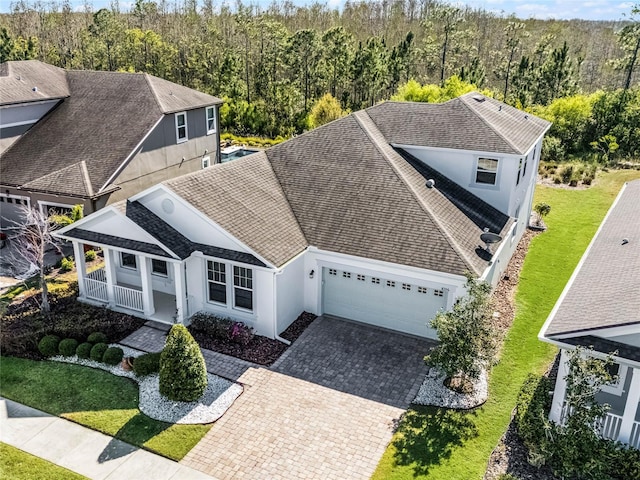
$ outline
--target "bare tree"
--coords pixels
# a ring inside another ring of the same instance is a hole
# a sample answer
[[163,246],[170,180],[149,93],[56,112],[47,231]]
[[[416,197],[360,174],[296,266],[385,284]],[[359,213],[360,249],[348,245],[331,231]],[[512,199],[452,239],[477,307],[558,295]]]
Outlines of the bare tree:
[[46,272],[45,253],[51,247],[59,249],[52,234],[56,227],[43,213],[36,209],[25,205],[21,207],[20,213],[21,221],[12,221],[13,225],[10,230],[11,251],[8,256],[15,269],[20,272],[38,274],[41,291],[41,302],[40,309],[43,314],[48,314],[50,307],[48,296],[48,290],[45,276]]

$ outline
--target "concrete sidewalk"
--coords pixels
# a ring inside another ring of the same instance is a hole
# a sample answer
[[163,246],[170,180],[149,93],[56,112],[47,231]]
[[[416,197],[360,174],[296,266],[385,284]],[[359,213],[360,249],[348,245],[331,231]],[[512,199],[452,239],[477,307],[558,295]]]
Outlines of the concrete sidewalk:
[[138,448],[116,439],[66,420],[0,397],[0,441],[95,480],[137,480],[145,478],[157,480],[211,480],[213,477],[160,456]]

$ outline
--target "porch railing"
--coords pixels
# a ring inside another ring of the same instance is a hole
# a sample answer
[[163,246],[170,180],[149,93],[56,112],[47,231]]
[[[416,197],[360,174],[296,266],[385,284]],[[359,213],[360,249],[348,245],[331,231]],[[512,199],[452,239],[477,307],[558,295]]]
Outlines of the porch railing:
[[[603,438],[618,441],[622,424],[622,416],[608,412],[605,416],[594,423],[594,430]],[[640,422],[634,422],[634,423],[628,444],[635,448],[640,449]],[[569,414],[569,409],[566,403],[562,407],[561,424],[565,424]]]
[[629,445],[637,449],[640,449],[640,423],[639,421],[635,421],[632,428],[631,434],[630,436]]
[[107,283],[86,276],[85,281],[85,286],[86,294],[87,298],[88,298],[104,302],[108,302],[108,296]]
[[114,299],[117,306],[123,307],[138,311],[144,312],[142,291],[115,285],[114,287]]
[[104,268],[100,268],[100,269],[95,270],[87,274],[85,278],[91,279],[106,283],[107,282],[105,269]]

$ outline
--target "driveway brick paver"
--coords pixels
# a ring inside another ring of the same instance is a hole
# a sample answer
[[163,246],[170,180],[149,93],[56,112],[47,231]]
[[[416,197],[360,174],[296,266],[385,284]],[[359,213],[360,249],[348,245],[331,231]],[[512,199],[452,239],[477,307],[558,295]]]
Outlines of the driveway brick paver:
[[322,479],[334,477],[346,480],[370,478],[392,435],[394,424],[403,413],[402,409],[348,394],[262,368],[250,368],[238,380],[246,386],[244,392],[226,413],[182,461],[183,464],[222,479],[296,479],[303,478]]
[[272,370],[334,389],[386,404],[402,408],[407,408],[416,395],[428,369],[423,360],[424,356],[436,345],[436,341],[402,334],[330,316],[321,316],[312,323],[298,340],[288,349],[272,367]]

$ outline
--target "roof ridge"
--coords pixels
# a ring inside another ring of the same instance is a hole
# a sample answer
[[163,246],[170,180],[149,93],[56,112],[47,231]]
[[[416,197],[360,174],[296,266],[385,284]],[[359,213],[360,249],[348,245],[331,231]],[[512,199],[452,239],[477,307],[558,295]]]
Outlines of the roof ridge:
[[467,103],[467,97],[468,97],[474,94],[482,95],[478,92],[474,91],[463,95],[452,100],[458,100],[471,112],[493,131],[497,135],[509,145],[517,155],[522,155],[517,147],[507,138],[490,123],[481,115]]
[[83,176],[83,180],[88,194],[92,197],[94,196],[94,191],[90,178],[85,160],[80,161],[80,168]]
[[153,97],[156,104],[163,116],[165,115],[164,109],[162,106],[158,97],[158,94],[149,78],[151,75],[145,72],[143,75],[146,83],[148,87],[151,91]]
[[429,216],[456,254],[471,271],[476,271],[472,263],[467,257],[457,243],[446,229],[441,223],[430,207],[425,203],[416,190],[410,183],[397,164],[396,159],[392,157],[387,149],[393,151],[386,142],[383,147],[373,134],[373,128],[377,131],[383,139],[384,137],[366,111],[362,110],[352,114],[364,132],[370,139],[376,148],[390,165],[397,176],[408,188],[412,195],[420,206]]

